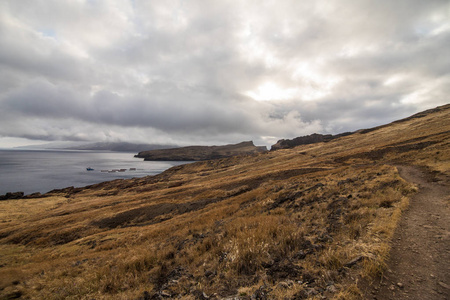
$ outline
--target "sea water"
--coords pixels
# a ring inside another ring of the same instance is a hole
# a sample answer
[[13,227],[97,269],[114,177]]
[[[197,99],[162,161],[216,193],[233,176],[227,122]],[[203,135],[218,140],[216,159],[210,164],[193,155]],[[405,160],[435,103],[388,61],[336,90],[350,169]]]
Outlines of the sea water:
[[[0,195],[10,192],[22,191],[26,194],[38,192],[43,193],[53,190],[71,186],[79,187],[116,179],[124,179],[158,174],[173,166],[183,164],[187,162],[162,162],[144,161],[140,158],[134,158],[134,153],[102,151],[76,151],[70,150],[66,151],[40,150],[0,150]],[[101,172],[110,171],[114,169],[127,169],[123,172]],[[94,171],[87,171],[86,167],[92,167]]]

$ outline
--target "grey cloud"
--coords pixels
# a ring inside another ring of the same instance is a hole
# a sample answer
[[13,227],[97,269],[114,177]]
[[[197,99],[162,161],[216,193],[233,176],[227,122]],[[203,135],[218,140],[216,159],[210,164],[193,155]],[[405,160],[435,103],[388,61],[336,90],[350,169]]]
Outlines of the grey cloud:
[[[207,3],[200,1],[160,2],[136,1],[86,2],[36,1],[4,1],[0,7],[0,135],[45,140],[129,140],[147,142],[157,141],[182,144],[232,142],[249,138],[264,142],[316,132],[338,132],[373,126],[404,117],[417,111],[448,102],[450,59],[445,50],[450,47],[449,5],[447,1],[347,1],[336,3],[328,1],[301,2],[297,1],[269,2],[218,1]],[[295,91],[288,99],[258,102],[246,94],[268,83]]]

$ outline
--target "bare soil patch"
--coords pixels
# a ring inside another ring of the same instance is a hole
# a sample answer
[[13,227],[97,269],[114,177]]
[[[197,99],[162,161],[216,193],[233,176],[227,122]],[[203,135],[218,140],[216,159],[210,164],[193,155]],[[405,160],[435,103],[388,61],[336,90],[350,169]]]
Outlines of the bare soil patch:
[[411,166],[400,166],[398,168],[401,176],[406,180],[412,182],[418,186],[419,192],[411,199],[410,206],[404,215],[394,236],[387,270],[382,277],[378,279],[370,285],[365,285],[362,289],[368,299],[450,299],[450,221],[449,208],[450,200],[449,177],[442,174],[431,173],[424,169]]

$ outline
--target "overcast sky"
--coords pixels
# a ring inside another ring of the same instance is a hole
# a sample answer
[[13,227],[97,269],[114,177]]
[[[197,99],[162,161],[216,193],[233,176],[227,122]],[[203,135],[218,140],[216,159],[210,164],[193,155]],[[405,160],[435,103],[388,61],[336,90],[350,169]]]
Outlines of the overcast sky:
[[0,5],[0,147],[55,141],[120,141],[187,145],[192,144],[216,145],[251,140],[260,145],[270,145],[282,138],[288,138],[315,133],[337,133],[380,125],[449,102],[450,88],[450,0],[429,0],[259,1],[224,0],[220,1],[165,0],[161,1],[128,0],[119,1],[1,0]]

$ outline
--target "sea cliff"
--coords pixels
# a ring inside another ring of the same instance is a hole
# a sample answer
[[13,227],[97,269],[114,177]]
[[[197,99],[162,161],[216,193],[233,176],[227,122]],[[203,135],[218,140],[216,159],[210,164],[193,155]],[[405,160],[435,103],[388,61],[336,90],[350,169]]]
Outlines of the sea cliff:
[[192,146],[168,149],[162,149],[139,152],[135,157],[142,158],[148,161],[199,161],[217,159],[230,157],[240,155],[245,155],[259,153],[267,151],[266,146],[255,146],[252,141],[247,141],[236,144],[232,144],[220,146]]

